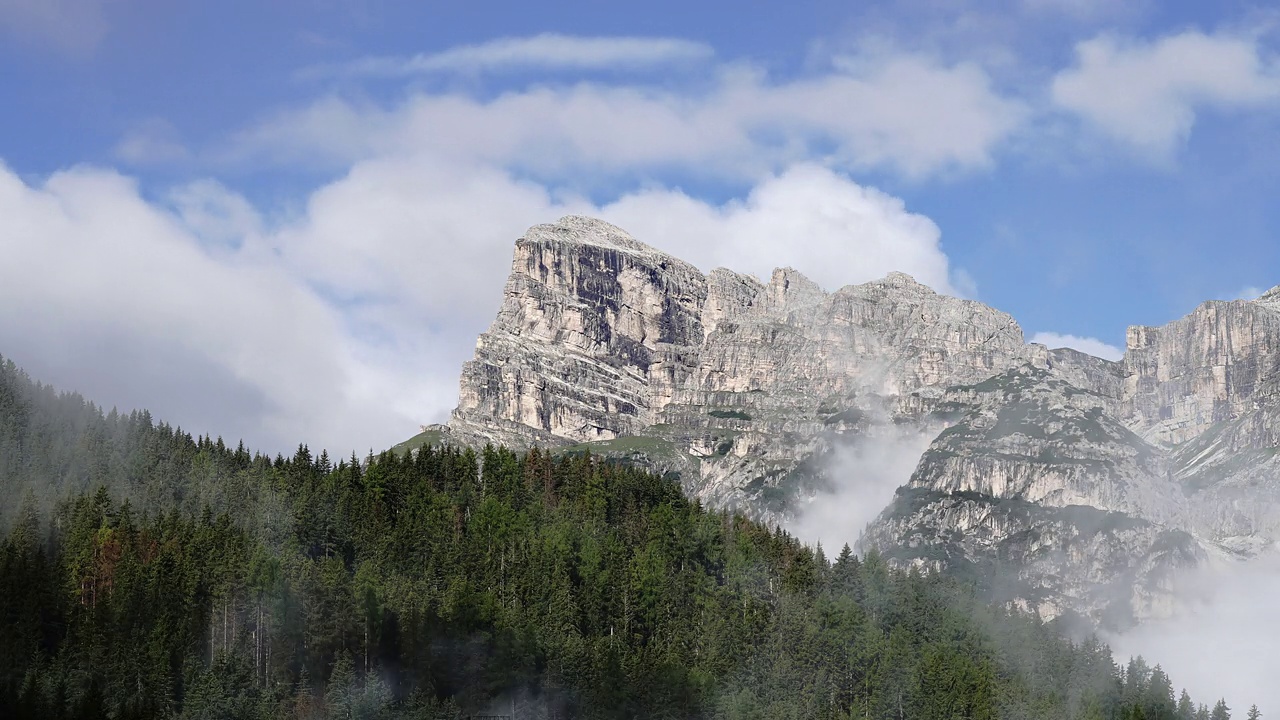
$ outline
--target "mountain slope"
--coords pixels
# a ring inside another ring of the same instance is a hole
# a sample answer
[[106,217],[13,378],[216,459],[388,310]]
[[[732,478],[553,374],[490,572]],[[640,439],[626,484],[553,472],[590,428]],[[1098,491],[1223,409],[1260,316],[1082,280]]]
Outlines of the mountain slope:
[[933,718],[1175,717],[1170,678],[1135,659],[1122,676],[1107,648],[1092,640],[1075,645],[1030,616],[1005,613],[942,577],[894,571],[874,552],[860,558],[845,550],[834,561],[784,533],[689,502],[672,481],[592,457],[432,447],[335,464],[300,447],[294,457],[271,459],[155,425],[143,412],[123,418],[33,383],[8,363],[0,375],[0,425],[5,437],[0,487],[12,491],[17,482],[53,507],[26,505],[0,549],[0,718],[462,718],[515,712],[519,717],[607,720],[640,717],[699,719],[898,717]]
[[1113,624],[1171,612],[1177,576],[1190,566],[1254,555],[1280,539],[1280,287],[1253,301],[1209,302],[1167,327],[1131,327],[1124,360],[1109,362],[1074,351],[1027,344],[1012,317],[976,302],[942,296],[901,274],[827,293],[792,269],[777,269],[767,283],[720,268],[707,275],[597,219],[570,217],[531,229],[518,243],[502,307],[461,376],[460,404],[447,427],[437,428],[442,440],[588,447],[679,476],[687,492],[714,505],[784,524],[832,490],[861,480],[837,460],[848,448],[881,441],[903,427],[934,438],[901,491],[864,539],[898,561],[946,569],[1008,567],[1024,591],[1006,593],[1009,602],[1036,608],[1048,618],[1070,611]]

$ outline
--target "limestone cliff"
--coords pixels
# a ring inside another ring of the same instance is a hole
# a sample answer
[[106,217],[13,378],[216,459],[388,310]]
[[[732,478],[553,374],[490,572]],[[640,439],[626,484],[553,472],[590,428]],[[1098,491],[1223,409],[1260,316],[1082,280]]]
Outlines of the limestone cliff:
[[782,524],[829,491],[861,480],[832,458],[854,443],[876,443],[904,425],[934,438],[891,504],[866,531],[863,547],[877,546],[896,562],[974,574],[1001,599],[1052,616],[1075,611],[1097,622],[1118,624],[1170,611],[1172,585],[1181,569],[1203,562],[1258,553],[1280,538],[1280,287],[1253,301],[1210,302],[1167,326],[1130,328],[1124,360],[1114,363],[1071,350],[1028,344],[1013,317],[977,302],[941,295],[901,274],[828,292],[791,268],[776,269],[767,281],[721,268],[707,274],[597,219],[570,217],[532,228],[517,243],[501,309],[461,374],[459,404],[443,434],[446,440],[587,449],[678,474],[690,495]]
[[565,445],[644,435],[654,440],[650,460],[661,469],[681,470],[688,490],[709,500],[780,520],[791,498],[816,491],[822,480],[801,468],[803,461],[865,426],[857,421],[872,409],[883,418],[921,416],[951,383],[976,381],[1028,361],[1049,364],[1045,348],[1024,345],[1021,329],[1010,316],[979,303],[938,294],[903,274],[829,293],[791,268],[776,269],[768,283],[721,268],[705,275],[688,264],[637,241],[619,228],[590,218],[567,217],[554,224],[535,226],[518,240],[502,306],[490,329],[478,339],[474,359],[463,367],[459,404],[448,426],[457,438],[507,443]]

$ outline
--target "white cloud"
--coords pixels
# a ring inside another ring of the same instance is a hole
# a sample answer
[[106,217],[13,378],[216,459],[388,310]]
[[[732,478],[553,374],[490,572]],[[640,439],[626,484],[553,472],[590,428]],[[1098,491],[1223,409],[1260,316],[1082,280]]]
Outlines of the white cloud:
[[298,213],[276,222],[231,190],[211,181],[198,181],[171,191],[162,205],[145,201],[132,181],[111,171],[81,168],[56,174],[40,185],[29,185],[8,170],[0,170],[0,248],[7,260],[0,268],[0,349],[42,379],[121,408],[143,407],[189,430],[245,439],[257,448],[287,451],[301,440],[342,453],[387,447],[414,433],[419,424],[443,420],[456,403],[458,371],[499,306],[514,242],[528,226],[574,212],[608,216],[651,244],[710,268],[718,263],[767,275],[774,264],[790,264],[829,286],[865,280],[899,268],[946,290],[949,268],[931,221],[906,212],[900,201],[817,166],[799,166],[761,180],[745,199],[716,206],[673,191],[654,190],[623,197],[603,208],[573,196],[554,198],[544,187],[491,167],[450,165],[413,156],[360,161],[345,176],[313,192]]
[[1048,332],[1036,332],[1029,342],[1042,344],[1052,349],[1067,347],[1104,359],[1115,361],[1121,360],[1124,354],[1124,349],[1106,343],[1095,338]]
[[17,40],[26,43],[38,43],[68,54],[85,54],[96,48],[106,34],[108,27],[104,11],[104,0],[0,0],[0,29]]
[[634,173],[673,168],[722,177],[752,177],[797,161],[818,160],[844,168],[884,168],[912,177],[989,166],[995,148],[1018,128],[1028,113],[1022,103],[998,95],[982,69],[970,64],[945,65],[922,56],[898,53],[845,64],[827,74],[776,83],[751,68],[724,65],[697,87],[682,90],[644,85],[583,83],[567,86],[534,86],[483,100],[467,95],[414,91],[393,107],[329,97],[262,122],[238,136],[224,162],[329,163],[333,168],[378,155],[416,153],[467,163],[480,162],[518,168],[541,175],[582,177],[593,172]]
[[153,118],[132,129],[119,141],[114,149],[114,156],[122,161],[133,165],[152,164],[172,164],[190,159],[190,152],[182,142],[177,129],[170,123],[160,118]]
[[1121,13],[1133,12],[1133,5],[1140,3],[1117,3],[1110,0],[1021,0],[1020,4],[1022,8],[1034,13],[1050,13],[1056,16],[1062,16],[1081,21],[1093,20]]
[[745,199],[714,207],[674,190],[656,190],[629,195],[601,209],[604,217],[640,238],[653,242],[706,270],[721,266],[767,279],[775,267],[792,266],[829,290],[886,276],[891,271],[903,271],[942,293],[961,294],[940,244],[940,231],[929,218],[907,212],[901,200],[872,188],[861,186],[827,169],[811,165],[800,165],[758,183]]
[[1255,286],[1246,286],[1236,292],[1222,296],[1218,299],[1229,301],[1238,300],[1254,300],[1260,297],[1266,290]]
[[308,75],[399,76],[446,72],[461,72],[553,70],[635,69],[708,60],[715,56],[712,48],[704,43],[675,38],[635,37],[581,37],[550,33],[535,36],[498,39],[479,44],[456,47],[435,54],[420,54],[409,58],[369,57],[336,67],[314,69]]
[[872,428],[860,442],[839,448],[826,459],[825,469],[833,485],[829,493],[824,493],[798,508],[798,514],[789,524],[788,529],[805,542],[821,543],[829,557],[834,557],[846,543],[852,547],[856,545],[867,525],[883,511],[893,499],[896,490],[909,482],[923,454],[928,448],[937,433],[931,429],[909,425],[897,425],[885,418],[877,418],[880,424]]
[[1103,35],[1076,45],[1077,65],[1059,73],[1052,82],[1052,99],[1057,105],[1079,115],[1105,133],[1156,159],[1166,158],[1189,136],[1199,110],[1206,108],[1228,110],[1270,105],[1280,99],[1280,75],[1271,59],[1264,57],[1255,38],[1229,35],[1209,35],[1196,31],[1188,31],[1151,42],[1129,40]]
[[1280,708],[1280,688],[1275,681],[1280,662],[1280,646],[1273,641],[1280,629],[1274,600],[1280,592],[1280,559],[1272,549],[1249,561],[1212,563],[1178,580],[1182,604],[1179,613],[1170,619],[1148,622],[1122,635],[1108,639],[1119,660],[1142,654],[1151,664],[1160,663],[1178,686],[1185,686],[1196,700],[1210,705],[1223,696],[1239,718],[1252,703],[1262,708]]
[[246,436],[277,450],[299,435],[351,449],[386,427],[388,413],[352,393],[352,358],[333,313],[251,237],[238,252],[213,256],[178,218],[142,200],[133,182],[110,171],[83,168],[57,173],[40,186],[30,186],[0,166],[0,243],[7,261],[0,265],[0,349],[41,379],[83,392],[100,403],[128,408],[143,406],[192,430]]

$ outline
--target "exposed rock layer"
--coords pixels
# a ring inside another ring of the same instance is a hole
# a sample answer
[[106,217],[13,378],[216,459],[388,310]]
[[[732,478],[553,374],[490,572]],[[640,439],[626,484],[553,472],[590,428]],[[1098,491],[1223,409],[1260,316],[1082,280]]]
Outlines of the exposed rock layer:
[[1251,302],[1209,302],[1169,326],[1130,328],[1124,360],[1113,363],[1072,350],[1028,344],[1013,317],[976,302],[940,295],[900,273],[828,293],[793,269],[776,269],[768,282],[720,268],[707,274],[596,219],[569,217],[533,228],[518,242],[501,310],[462,372],[460,402],[447,429],[457,440],[584,447],[679,473],[689,492],[709,502],[782,522],[833,485],[859,482],[855,472],[827,460],[860,437],[871,443],[896,424],[909,423],[938,434],[897,497],[868,530],[864,544],[879,546],[898,562],[1001,574],[1008,600],[1051,616],[1070,610],[1113,622],[1168,612],[1176,572],[1209,558],[1254,553],[1280,538],[1280,409],[1280,287]]

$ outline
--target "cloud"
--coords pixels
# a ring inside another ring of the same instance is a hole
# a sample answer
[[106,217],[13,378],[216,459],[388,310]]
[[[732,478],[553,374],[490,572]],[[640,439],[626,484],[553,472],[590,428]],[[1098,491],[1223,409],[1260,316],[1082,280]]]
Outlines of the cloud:
[[[761,179],[744,199],[715,205],[668,189],[625,195],[603,208],[574,195],[556,195],[501,168],[442,164],[409,156],[366,160],[314,192],[295,211],[254,207],[234,191],[211,180],[191,182],[148,202],[133,181],[107,169],[75,168],[30,185],[8,170],[0,170],[0,249],[8,260],[0,268],[0,350],[41,378],[110,406],[143,407],[189,430],[245,439],[255,447],[284,453],[301,441],[339,453],[385,448],[415,433],[419,424],[444,420],[456,403],[458,371],[498,309],[514,242],[529,225],[573,213],[601,215],[620,222],[642,240],[705,266],[720,264],[767,274],[772,264],[790,264],[833,287],[904,269],[945,289],[949,268],[931,221],[905,211],[900,201],[820,167],[804,164]],[[788,249],[773,257],[769,245]]]
[[806,542],[820,542],[831,558],[847,543],[854,547],[865,528],[893,499],[895,491],[908,483],[922,456],[936,435],[936,430],[908,425],[897,425],[880,417],[881,424],[871,429],[866,437],[852,445],[838,448],[827,460],[824,470],[831,479],[833,488],[799,509],[796,518],[789,523],[789,530]]
[[629,195],[601,209],[602,216],[642,239],[648,238],[706,270],[721,266],[767,279],[775,267],[791,266],[801,271],[828,290],[881,278],[893,271],[905,272],[942,293],[961,294],[941,245],[939,229],[929,218],[908,212],[900,199],[858,184],[824,167],[800,164],[758,183],[745,198],[714,207],[676,190],[653,190]]
[[1061,334],[1050,332],[1038,332],[1031,338],[1030,343],[1042,344],[1052,349],[1067,347],[1107,360],[1117,361],[1123,358],[1124,353],[1123,349],[1106,343],[1095,338]]
[[0,30],[24,43],[44,45],[63,53],[73,55],[84,55],[95,49],[108,32],[108,26],[104,11],[104,0],[0,0]]
[[1080,116],[1102,132],[1155,159],[1168,158],[1189,135],[1200,109],[1235,110],[1274,104],[1280,97],[1280,75],[1271,59],[1263,57],[1256,38],[1188,31],[1149,42],[1103,35],[1076,45],[1077,64],[1059,73],[1052,82],[1051,95],[1055,104]]
[[1083,21],[1093,20],[1121,13],[1132,12],[1134,4],[1139,5],[1143,3],[1116,3],[1109,0],[1020,0],[1020,6],[1024,9],[1033,13],[1043,13]]
[[10,171],[0,168],[0,244],[7,259],[0,267],[0,349],[41,379],[83,392],[100,403],[124,408],[147,407],[189,429],[250,437],[273,448],[286,448],[283,437],[297,435],[359,443],[370,437],[363,425],[385,422],[352,395],[348,376],[352,362],[333,314],[249,237],[241,252],[221,257],[211,256],[179,218],[140,199],[135,183],[111,171],[79,168],[55,174],[39,186],[28,185]]
[[183,143],[177,129],[170,123],[162,119],[153,118],[130,130],[117,144],[113,152],[115,158],[132,165],[163,164],[173,164],[191,159],[191,153]]
[[1200,569],[1179,579],[1183,603],[1177,615],[1165,620],[1150,621],[1118,637],[1108,638],[1118,659],[1142,654],[1151,664],[1159,662],[1178,685],[1186,687],[1197,701],[1211,704],[1221,696],[1243,717],[1243,709],[1255,703],[1262,708],[1280,708],[1280,687],[1275,683],[1276,669],[1280,667],[1280,648],[1273,640],[1280,628],[1273,599],[1280,593],[1280,559],[1272,548],[1250,561],[1223,561]]
[[368,57],[344,65],[313,69],[305,74],[313,76],[338,75],[399,77],[423,74],[450,72],[465,73],[554,70],[640,69],[673,64],[707,61],[715,55],[713,49],[704,43],[675,38],[639,37],[581,37],[550,33],[528,37],[502,38],[479,44],[455,47],[435,54],[420,54],[409,58]]
[[843,62],[829,72],[776,83],[749,66],[720,66],[683,88],[585,82],[563,86],[535,85],[484,99],[465,94],[412,91],[392,105],[329,96],[262,121],[238,135],[221,160],[252,166],[267,164],[343,167],[361,159],[392,154],[428,154],[454,161],[496,164],[544,177],[581,178],[597,173],[612,174],[680,170],[719,177],[750,178],[802,160],[817,161],[844,169],[883,168],[913,178],[990,166],[995,148],[1017,130],[1028,114],[1024,104],[997,94],[985,72],[975,64],[943,64],[921,55],[896,54]]
[[1219,299],[1228,301],[1239,300],[1255,300],[1267,291],[1263,289],[1255,286],[1246,286],[1236,292],[1219,297]]

